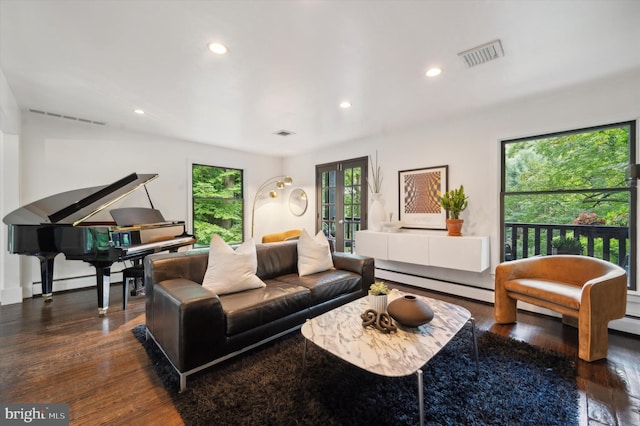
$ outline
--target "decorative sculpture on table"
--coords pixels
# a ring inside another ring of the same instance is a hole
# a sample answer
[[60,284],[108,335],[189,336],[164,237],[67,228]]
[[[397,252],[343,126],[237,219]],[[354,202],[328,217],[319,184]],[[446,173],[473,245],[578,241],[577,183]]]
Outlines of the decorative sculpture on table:
[[363,327],[371,326],[380,331],[384,333],[388,333],[397,332],[397,327],[393,323],[392,318],[385,312],[379,313],[373,309],[367,309],[361,316],[363,323]]

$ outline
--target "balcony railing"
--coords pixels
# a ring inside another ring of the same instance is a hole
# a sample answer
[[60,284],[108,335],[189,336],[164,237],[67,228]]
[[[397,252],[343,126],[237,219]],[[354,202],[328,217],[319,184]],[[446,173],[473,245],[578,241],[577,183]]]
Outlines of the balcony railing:
[[[540,224],[518,223],[505,223],[504,261],[506,261],[540,255],[547,255],[552,254],[552,239],[559,236],[572,237],[579,237],[583,243],[583,254],[612,262],[622,267],[627,271],[628,287],[631,291],[636,289],[636,282],[630,270],[629,253],[630,243],[628,227],[612,226]],[[586,253],[584,245],[586,239]]]
[[580,237],[584,244],[586,239],[586,248],[583,243],[583,254],[616,263],[628,270],[629,231],[627,227],[613,226],[541,224],[518,223],[505,223],[505,231],[504,260],[512,260],[539,255],[552,254],[552,239],[559,236],[571,237],[569,236]]

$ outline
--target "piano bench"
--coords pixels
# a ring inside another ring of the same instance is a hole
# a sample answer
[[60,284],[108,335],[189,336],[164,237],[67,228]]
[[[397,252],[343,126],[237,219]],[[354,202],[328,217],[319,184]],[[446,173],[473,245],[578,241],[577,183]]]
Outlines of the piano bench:
[[136,294],[137,283],[137,279],[144,279],[144,268],[142,264],[122,269],[123,293],[123,310],[125,310],[127,306],[129,289],[129,280],[130,278],[134,279],[134,288],[132,291],[132,295]]

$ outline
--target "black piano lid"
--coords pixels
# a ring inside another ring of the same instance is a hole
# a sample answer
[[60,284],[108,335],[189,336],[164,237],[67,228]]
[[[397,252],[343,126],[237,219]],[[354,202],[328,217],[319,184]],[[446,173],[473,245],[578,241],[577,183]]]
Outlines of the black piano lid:
[[107,207],[118,201],[157,177],[157,174],[139,174],[133,173],[109,185],[72,190],[47,197],[24,206],[10,213],[3,218],[4,224],[19,225],[34,225],[50,223],[63,224],[69,224],[75,226],[91,217]]

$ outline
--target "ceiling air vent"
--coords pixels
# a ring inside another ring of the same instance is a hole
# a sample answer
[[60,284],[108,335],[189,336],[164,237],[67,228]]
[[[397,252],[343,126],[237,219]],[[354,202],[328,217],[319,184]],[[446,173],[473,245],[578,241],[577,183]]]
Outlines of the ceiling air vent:
[[463,61],[468,68],[473,67],[504,56],[504,53],[500,39],[493,41],[459,53],[458,55]]
[[275,134],[281,136],[287,136],[295,134],[295,133],[290,131],[284,130],[280,130],[274,133]]
[[44,115],[52,117],[61,118],[76,121],[104,126],[107,123],[98,121],[91,120],[84,118],[80,118],[68,115],[66,115],[50,112],[39,110],[33,109],[29,109],[29,112],[37,114]]

